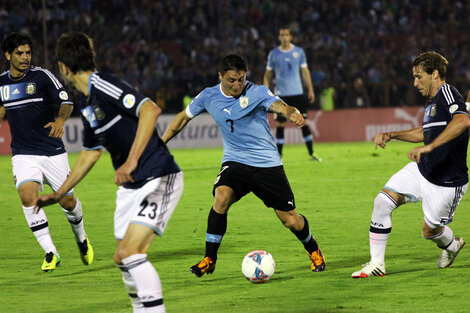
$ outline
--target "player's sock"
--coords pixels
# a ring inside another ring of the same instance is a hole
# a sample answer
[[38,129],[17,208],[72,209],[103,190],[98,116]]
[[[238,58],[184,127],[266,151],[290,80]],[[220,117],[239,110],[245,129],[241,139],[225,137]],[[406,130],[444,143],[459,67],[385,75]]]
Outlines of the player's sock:
[[279,127],[279,125],[276,129],[276,143],[279,154],[282,156],[282,151],[284,143],[284,127]]
[[45,212],[41,208],[37,214],[33,213],[34,206],[28,207],[23,207],[24,215],[29,226],[36,238],[38,242],[46,253],[52,252],[57,255],[57,251],[52,241],[49,231],[48,225],[48,221]]
[[85,233],[83,220],[82,213],[82,207],[81,203],[77,197],[76,200],[76,204],[75,208],[71,211],[65,210],[67,209],[62,208],[70,224],[72,230],[75,236],[75,238],[77,242],[83,242],[86,238],[86,233]]
[[153,266],[147,259],[147,254],[135,254],[121,260],[135,283],[139,300],[142,306],[137,312],[147,312],[158,313],[165,312],[165,307],[163,303],[162,287],[158,273]]
[[392,221],[391,216],[393,210],[397,208],[397,203],[392,197],[385,192],[381,191],[374,200],[374,207],[371,219],[370,229],[369,233],[371,261],[376,264],[380,265],[384,265],[385,251],[388,237],[391,232]]
[[206,249],[205,256],[210,257],[214,263],[217,259],[217,252],[220,246],[223,237],[226,231],[227,227],[227,214],[220,214],[216,212],[211,208],[208,218],[208,223],[206,235]]
[[458,248],[457,242],[455,240],[454,235],[452,231],[449,227],[445,226],[444,226],[442,232],[436,235],[429,237],[424,237],[425,239],[429,239],[436,243],[439,248],[447,250],[451,252],[457,252]]
[[116,265],[121,271],[123,281],[126,289],[130,298],[132,305],[134,309],[135,310],[142,306],[140,302],[137,294],[137,290],[135,282],[133,278],[130,274],[127,267],[125,265],[117,264]]
[[308,150],[308,152],[310,156],[313,155],[313,137],[308,126],[306,125],[302,127],[302,132],[304,141]]
[[291,229],[291,232],[301,241],[304,246],[304,247],[309,253],[310,254],[315,251],[318,250],[318,245],[315,239],[311,234],[311,232],[309,226],[308,221],[304,216],[300,214],[300,215],[304,220],[304,226],[302,230],[298,231]]

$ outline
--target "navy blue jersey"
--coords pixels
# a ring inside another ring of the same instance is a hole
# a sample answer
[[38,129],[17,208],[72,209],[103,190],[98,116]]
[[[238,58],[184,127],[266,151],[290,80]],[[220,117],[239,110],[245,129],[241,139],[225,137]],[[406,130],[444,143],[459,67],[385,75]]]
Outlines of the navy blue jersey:
[[[87,101],[79,104],[84,126],[84,137],[83,148],[89,150],[105,147],[110,153],[114,168],[118,169],[126,160],[136,135],[140,106],[149,99],[140,94],[126,82],[110,75],[94,72],[89,79],[89,95]],[[139,188],[149,180],[181,171],[155,129],[151,138],[140,159],[137,167],[132,175],[135,182],[123,184],[127,188]]]
[[[421,173],[429,181],[437,185],[449,187],[455,187],[464,185],[468,182],[467,153],[467,148],[469,140],[469,132],[466,130],[456,138],[445,144],[422,156],[418,165]],[[448,84],[444,84],[430,101],[426,105],[423,123],[424,144],[428,144],[441,134],[450,122],[454,114],[463,114],[468,115],[466,111],[465,101],[456,88]]]
[[65,149],[62,140],[49,137],[50,128],[43,128],[46,124],[55,120],[55,114],[57,111],[57,105],[61,105],[66,103],[72,104],[65,89],[52,73],[45,69],[35,66],[31,66],[24,76],[18,79],[12,79],[9,71],[5,72],[0,75],[0,105],[4,107],[10,128],[12,137],[11,147],[12,155],[20,154],[33,155],[41,155],[50,156],[64,153]]

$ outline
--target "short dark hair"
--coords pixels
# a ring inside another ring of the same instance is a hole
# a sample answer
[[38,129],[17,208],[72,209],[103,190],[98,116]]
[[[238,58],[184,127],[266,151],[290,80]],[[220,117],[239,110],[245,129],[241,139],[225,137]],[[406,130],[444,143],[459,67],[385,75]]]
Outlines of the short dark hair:
[[8,52],[9,53],[11,54],[16,48],[22,45],[29,45],[32,51],[33,47],[33,42],[32,38],[28,35],[24,33],[18,32],[13,32],[5,38],[2,44],[2,48],[4,53]]
[[434,51],[429,51],[420,54],[412,60],[412,68],[422,65],[422,70],[431,75],[434,70],[437,70],[441,78],[441,79],[445,80],[446,77],[448,61],[440,54]]
[[95,62],[95,53],[92,41],[90,37],[84,33],[80,32],[70,32],[62,35],[57,42],[56,47],[56,52],[57,60],[65,64],[74,74],[81,71],[95,70],[96,67]]
[[248,70],[247,62],[246,61],[242,56],[234,54],[229,54],[224,57],[221,62],[219,66],[219,71],[222,75],[223,76],[226,72],[230,70],[239,71],[243,71],[247,72]]

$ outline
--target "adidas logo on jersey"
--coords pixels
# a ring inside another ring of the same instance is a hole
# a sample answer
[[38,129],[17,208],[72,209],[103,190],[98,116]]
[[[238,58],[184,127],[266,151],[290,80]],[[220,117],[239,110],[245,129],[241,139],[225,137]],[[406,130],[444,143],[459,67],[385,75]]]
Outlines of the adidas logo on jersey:
[[12,95],[19,94],[20,93],[18,89],[15,89],[12,94]]

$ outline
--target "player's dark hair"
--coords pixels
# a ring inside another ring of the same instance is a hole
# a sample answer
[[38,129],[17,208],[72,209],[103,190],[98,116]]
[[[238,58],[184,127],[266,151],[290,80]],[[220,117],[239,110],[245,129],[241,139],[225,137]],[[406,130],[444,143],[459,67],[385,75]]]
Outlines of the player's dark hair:
[[22,45],[26,45],[26,44],[30,46],[31,50],[33,50],[33,42],[32,38],[28,35],[24,33],[18,32],[13,32],[5,38],[2,44],[2,48],[4,53],[8,52],[9,53],[11,54],[16,48]]
[[412,67],[416,67],[421,65],[424,72],[431,74],[435,70],[437,70],[441,79],[445,80],[447,71],[448,62],[445,57],[438,53],[433,51],[429,51],[420,54],[412,60]]
[[293,32],[290,26],[288,25],[281,25],[279,29],[279,31],[284,30],[289,30],[289,32],[292,36]]
[[58,60],[66,65],[74,74],[81,71],[95,70],[96,66],[95,63],[95,54],[92,41],[90,37],[84,33],[80,32],[72,32],[61,35],[57,42],[56,47],[56,55]]
[[234,54],[229,54],[224,57],[221,62],[219,66],[219,71],[222,75],[223,76],[226,72],[230,70],[239,71],[243,71],[247,72],[248,70],[247,62],[246,61],[242,56]]

